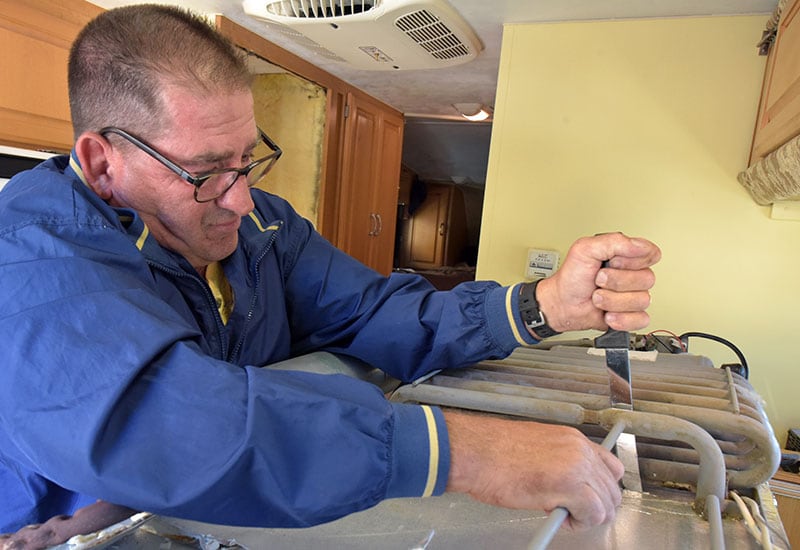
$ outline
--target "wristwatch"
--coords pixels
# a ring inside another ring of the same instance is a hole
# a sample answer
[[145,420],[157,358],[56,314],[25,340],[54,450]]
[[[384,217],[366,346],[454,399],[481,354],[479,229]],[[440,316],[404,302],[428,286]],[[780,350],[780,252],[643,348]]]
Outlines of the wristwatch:
[[520,285],[519,307],[522,319],[527,329],[532,335],[540,340],[557,335],[561,333],[553,329],[548,325],[545,317],[539,308],[539,304],[536,298],[536,289],[538,285],[543,279],[539,279],[531,283],[524,283]]

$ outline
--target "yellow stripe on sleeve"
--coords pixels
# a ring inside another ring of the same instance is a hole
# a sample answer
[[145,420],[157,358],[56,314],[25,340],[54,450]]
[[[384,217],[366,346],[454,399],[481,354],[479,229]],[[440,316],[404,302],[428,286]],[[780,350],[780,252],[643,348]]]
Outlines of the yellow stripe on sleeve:
[[508,288],[505,302],[507,315],[510,327],[513,335],[519,344],[523,346],[529,346],[529,344],[524,340],[519,332],[514,314],[511,307],[512,301],[512,293],[517,288],[517,284]]
[[429,497],[432,495],[437,482],[439,457],[439,445],[438,432],[433,412],[429,406],[421,405],[422,409],[424,413],[427,424],[429,436],[429,466],[427,482],[422,497]]

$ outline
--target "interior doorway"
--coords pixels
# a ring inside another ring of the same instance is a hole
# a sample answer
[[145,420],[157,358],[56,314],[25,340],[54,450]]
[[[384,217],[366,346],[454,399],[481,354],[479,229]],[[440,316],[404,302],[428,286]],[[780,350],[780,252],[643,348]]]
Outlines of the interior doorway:
[[447,289],[461,282],[474,279],[491,133],[491,123],[473,123],[462,121],[410,117],[406,119],[403,146],[403,165],[401,173],[395,255],[395,270],[420,273],[441,289]]

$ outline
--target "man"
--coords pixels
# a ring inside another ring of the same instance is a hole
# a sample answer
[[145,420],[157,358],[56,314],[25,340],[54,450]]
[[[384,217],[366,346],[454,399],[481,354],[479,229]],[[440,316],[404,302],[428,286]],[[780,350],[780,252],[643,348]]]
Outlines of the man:
[[[377,387],[346,377],[260,368],[320,349],[355,357],[407,382],[438,368],[466,366],[482,359],[503,357],[516,348],[560,331],[613,328],[634,330],[645,326],[658,247],[647,241],[613,233],[579,240],[570,250],[559,272],[538,284],[503,288],[492,282],[466,283],[449,292],[437,292],[421,278],[402,274],[384,278],[335,249],[281,199],[251,188],[280,156],[280,149],[255,124],[247,69],[233,47],[202,20],[174,7],[132,6],[106,12],[88,25],[73,44],[69,65],[70,100],[76,142],[70,157],[58,157],[13,179],[0,194],[0,335],[7,344],[0,380],[0,533],[74,511],[99,499],[137,509],[203,521],[256,526],[306,526],[338,518],[388,498],[465,492],[482,501],[507,507],[569,510],[571,528],[583,528],[611,520],[619,503],[622,467],[615,457],[573,429],[388,402]],[[254,159],[259,143],[273,151]],[[525,324],[541,313],[547,325]]]

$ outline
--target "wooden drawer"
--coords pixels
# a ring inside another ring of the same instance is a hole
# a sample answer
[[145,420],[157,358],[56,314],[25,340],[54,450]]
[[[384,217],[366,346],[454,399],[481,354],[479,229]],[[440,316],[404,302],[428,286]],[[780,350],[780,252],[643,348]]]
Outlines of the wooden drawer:
[[790,543],[793,548],[800,548],[800,475],[779,470],[772,478],[769,483],[770,488],[776,499],[779,513]]

